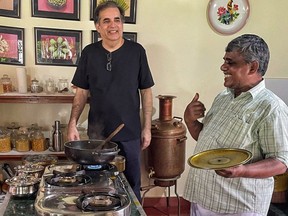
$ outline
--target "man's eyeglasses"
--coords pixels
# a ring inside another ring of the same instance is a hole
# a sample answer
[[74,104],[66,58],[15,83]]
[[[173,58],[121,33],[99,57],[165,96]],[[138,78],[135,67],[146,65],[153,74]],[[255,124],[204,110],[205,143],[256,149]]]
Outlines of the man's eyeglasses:
[[107,56],[107,61],[108,61],[106,65],[106,69],[107,71],[111,71],[112,69],[112,62],[111,64],[112,58],[112,53],[108,53]]

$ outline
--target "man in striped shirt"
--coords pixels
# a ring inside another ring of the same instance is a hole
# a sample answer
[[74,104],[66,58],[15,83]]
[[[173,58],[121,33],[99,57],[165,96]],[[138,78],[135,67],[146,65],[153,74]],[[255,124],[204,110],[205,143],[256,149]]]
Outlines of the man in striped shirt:
[[[263,216],[267,215],[274,187],[273,176],[285,173],[288,165],[288,107],[282,100],[269,90],[265,88],[265,81],[263,77],[267,69],[270,55],[268,46],[263,39],[256,35],[246,34],[236,38],[229,43],[225,50],[224,61],[221,68],[224,74],[224,85],[226,89],[217,95],[209,111],[205,114],[205,106],[199,99],[199,94],[197,93],[187,107],[184,114],[184,119],[190,134],[197,142],[195,153],[211,149],[230,148],[245,149],[252,153],[252,158],[248,163],[219,170],[213,170],[190,168],[183,197],[191,202],[191,216],[218,216],[222,215],[237,216]],[[204,117],[201,122],[197,119]]]

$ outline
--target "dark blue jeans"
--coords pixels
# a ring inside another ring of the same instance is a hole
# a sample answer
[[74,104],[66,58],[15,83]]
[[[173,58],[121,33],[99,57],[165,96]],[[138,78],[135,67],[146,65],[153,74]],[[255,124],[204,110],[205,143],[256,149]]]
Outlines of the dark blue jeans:
[[141,152],[140,139],[136,139],[138,140],[134,140],[122,142],[115,142],[117,143],[120,150],[119,155],[125,156],[126,160],[125,169],[124,173],[126,178],[133,190],[140,203],[141,203],[141,196],[140,192],[141,182],[141,169],[140,164],[141,158]]

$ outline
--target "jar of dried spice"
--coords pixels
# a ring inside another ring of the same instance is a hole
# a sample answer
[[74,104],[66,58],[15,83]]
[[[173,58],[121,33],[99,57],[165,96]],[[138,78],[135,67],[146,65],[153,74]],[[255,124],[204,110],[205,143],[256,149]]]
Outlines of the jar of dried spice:
[[30,144],[29,137],[28,129],[26,127],[23,127],[19,128],[19,129],[15,143],[16,152],[17,151],[22,152],[26,152],[31,150]]

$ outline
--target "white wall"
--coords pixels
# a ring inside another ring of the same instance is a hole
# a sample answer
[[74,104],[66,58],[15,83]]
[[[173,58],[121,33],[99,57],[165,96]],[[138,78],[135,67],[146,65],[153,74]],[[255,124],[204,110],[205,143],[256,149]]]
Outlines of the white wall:
[[[266,76],[272,78],[287,78],[287,51],[286,39],[288,31],[285,25],[288,19],[288,13],[279,11],[279,7],[284,8],[288,6],[288,0],[278,0],[276,5],[272,0],[250,1],[250,15],[247,23],[242,30],[233,35],[225,36],[214,32],[207,23],[206,10],[209,0],[138,0],[136,24],[125,24],[125,31],[138,32],[138,40],[146,49],[156,84],[153,88],[154,96],[167,94],[178,96],[173,101],[173,115],[182,117],[186,105],[198,91],[200,95],[200,100],[209,108],[215,95],[223,88],[223,75],[219,68],[223,61],[224,49],[228,42],[235,37],[244,33],[256,33],[263,37],[271,48],[271,62]],[[90,31],[94,28],[93,22],[89,20],[89,0],[81,0],[81,21],[71,21],[37,18],[31,17],[31,7],[22,0],[21,22],[17,19],[1,17],[1,25],[25,28],[26,67],[31,77],[40,80],[44,80],[50,77],[57,79],[63,77],[71,79],[74,73],[75,67],[38,66],[34,62],[34,27],[44,27],[83,30],[83,47],[91,42]],[[1,104],[0,112],[5,114],[0,116],[0,123],[19,119],[15,116],[25,113],[25,118],[19,118],[22,122],[32,123],[36,121],[47,122],[50,126],[56,118],[68,119],[70,110],[69,105],[40,105],[42,106],[17,104],[17,108],[10,104]],[[6,65],[0,65],[0,76],[7,72],[15,80],[16,66]],[[178,193],[182,195],[185,181],[189,168],[186,163],[186,168],[178,182]],[[188,133],[186,157],[193,155],[193,150],[196,143],[191,138]],[[164,195],[163,188],[154,188],[146,196],[159,196]],[[153,119],[158,118],[158,99],[154,98],[155,113]],[[44,116],[34,115],[36,109],[46,112]],[[147,185],[148,181],[144,172],[143,175],[143,185]]]

